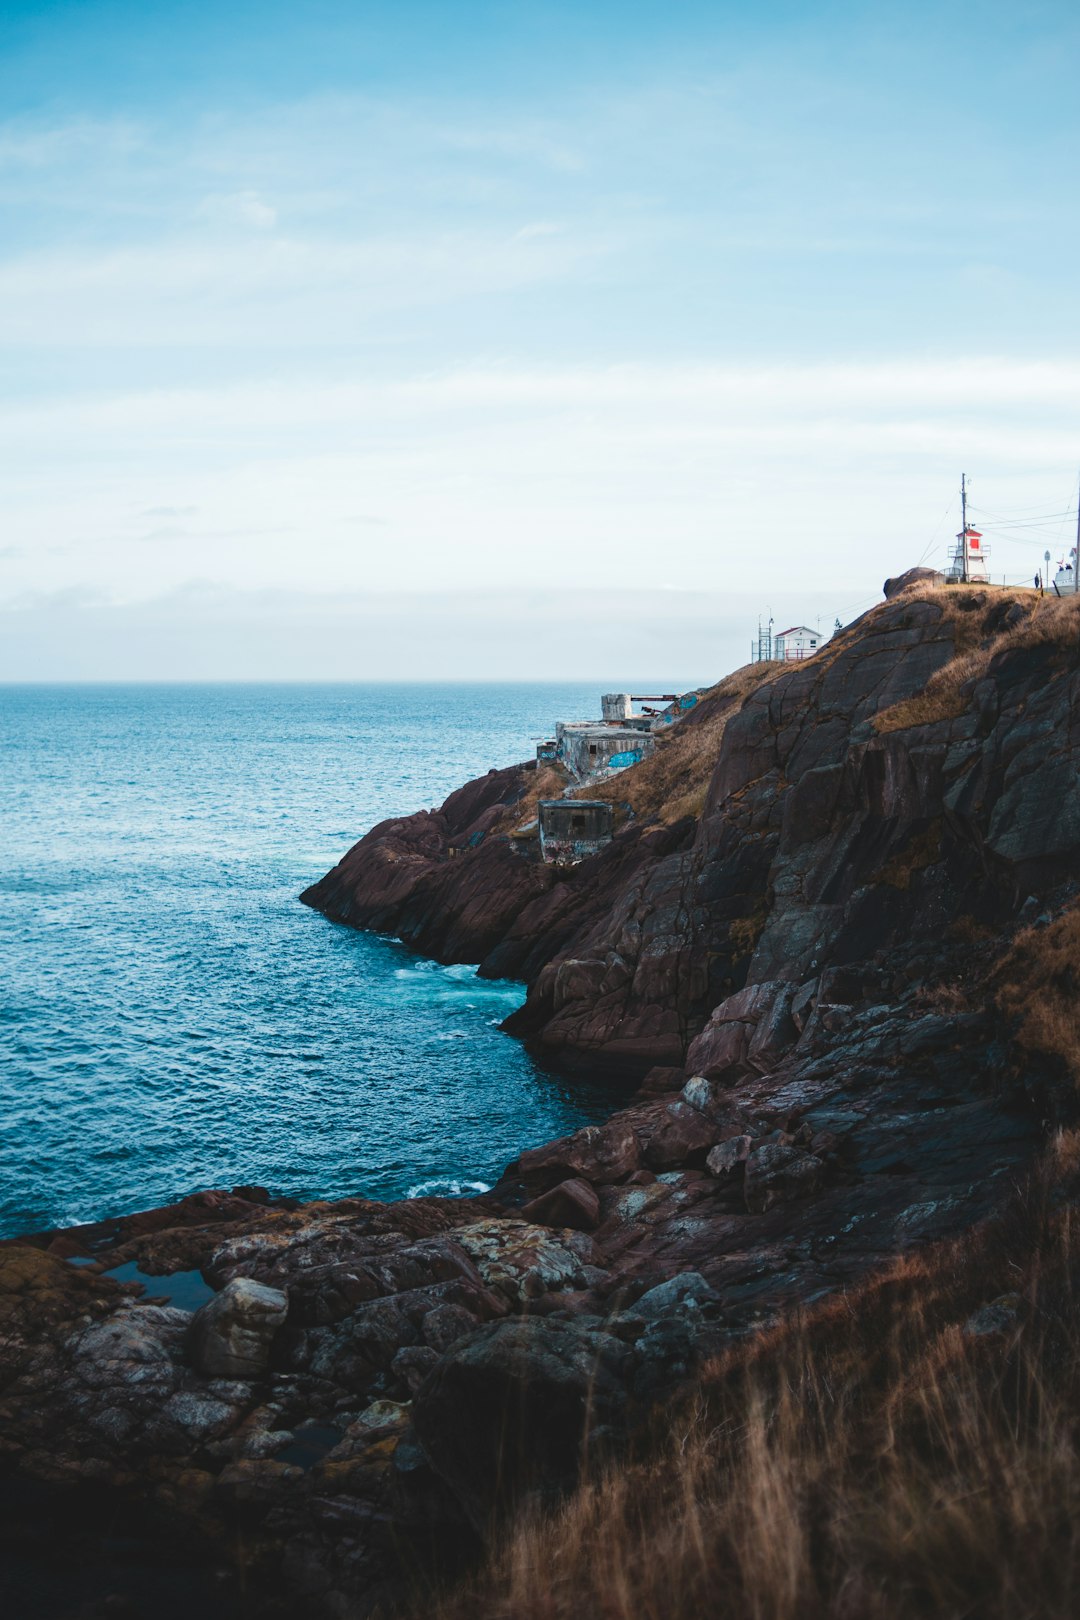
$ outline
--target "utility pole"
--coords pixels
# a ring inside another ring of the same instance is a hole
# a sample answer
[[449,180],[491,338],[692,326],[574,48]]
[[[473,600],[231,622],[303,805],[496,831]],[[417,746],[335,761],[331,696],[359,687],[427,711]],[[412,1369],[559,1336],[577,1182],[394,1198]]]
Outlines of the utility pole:
[[1078,483],[1078,505],[1076,542],[1073,554],[1073,572],[1074,594],[1080,591],[1080,483]]
[[962,578],[965,583],[969,582],[969,572],[966,511],[966,474],[962,474],[961,494],[962,508],[962,529],[961,534],[962,556]]

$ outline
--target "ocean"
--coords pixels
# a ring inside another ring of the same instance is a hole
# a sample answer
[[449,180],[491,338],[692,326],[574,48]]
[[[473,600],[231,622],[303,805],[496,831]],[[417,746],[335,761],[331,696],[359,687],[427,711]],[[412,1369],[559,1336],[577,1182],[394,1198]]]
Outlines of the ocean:
[[94,1220],[162,1204],[199,1189],[257,1182],[278,1196],[394,1198],[427,1191],[458,1193],[487,1186],[519,1151],[603,1117],[613,1105],[609,1090],[544,1068],[497,1026],[524,996],[519,984],[479,980],[470,966],[441,967],[392,941],[331,924],[296,899],[366,830],[388,816],[437,805],[468,777],[527,756],[557,720],[597,712],[599,687],[560,685],[193,685],[6,686],[0,694],[0,1235]]

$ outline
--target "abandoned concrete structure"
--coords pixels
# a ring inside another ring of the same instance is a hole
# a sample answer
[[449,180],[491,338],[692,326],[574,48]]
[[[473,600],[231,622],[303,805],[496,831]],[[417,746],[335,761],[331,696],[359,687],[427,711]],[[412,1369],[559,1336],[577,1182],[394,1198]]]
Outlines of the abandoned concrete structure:
[[540,802],[538,807],[540,848],[543,861],[555,864],[571,864],[597,852],[613,839],[613,806],[605,801],[562,799]]
[[601,701],[602,719],[606,722],[620,722],[630,719],[632,715],[632,697],[627,693],[603,694]]
[[652,722],[646,719],[619,723],[607,722],[559,722],[556,727],[557,743],[557,756],[574,778],[581,782],[603,769],[617,769],[638,763],[653,750]]
[[[678,719],[698,703],[698,692],[641,696],[628,693],[604,694],[601,700],[602,717],[600,721],[557,722],[555,739],[543,740],[537,748],[537,760],[561,762],[575,782],[582,783],[602,772],[621,769],[638,763],[653,751],[655,733]],[[632,708],[635,702],[644,705],[639,713]]]

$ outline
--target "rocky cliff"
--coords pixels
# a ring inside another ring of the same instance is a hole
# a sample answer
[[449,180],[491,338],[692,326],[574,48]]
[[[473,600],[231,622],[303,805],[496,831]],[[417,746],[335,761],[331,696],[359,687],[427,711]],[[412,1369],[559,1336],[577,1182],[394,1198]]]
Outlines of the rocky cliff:
[[[445,1571],[472,1554],[519,1497],[554,1498],[589,1460],[633,1447],[654,1410],[722,1349],[854,1285],[898,1255],[951,1236],[990,1216],[1023,1178],[1051,1124],[1074,1110],[1080,825],[1080,607],[992,592],[901,591],[804,665],[743,672],[716,687],[649,760],[617,781],[620,828],[609,849],[565,873],[518,854],[512,835],[555,784],[522,767],[491,773],[431,811],[376,827],[304,898],[344,922],[396,932],[424,951],[526,978],[530,994],[513,1027],[554,1053],[644,1075],[638,1094],[606,1124],[525,1151],[483,1199],[277,1206],[257,1189],[203,1195],[167,1210],[0,1247],[0,1429],[7,1476],[46,1491],[88,1525],[119,1518],[154,1554],[226,1571],[221,1613],[361,1615],[398,1600],[416,1570]],[[167,1296],[196,1273],[214,1294],[194,1315]],[[91,1564],[109,1539],[105,1529],[80,1544]],[[109,1274],[134,1261],[140,1276],[125,1284]],[[1043,1018],[1026,1015],[1035,985]]]
[[[525,767],[493,773],[453,795],[442,808],[376,827],[303,899],[337,920],[390,931],[441,959],[479,961],[481,973],[524,977],[529,1001],[508,1027],[563,1059],[644,1072],[653,1065],[680,1065],[726,999],[749,984],[803,986],[804,1001],[831,970],[895,992],[934,966],[943,934],[1001,927],[1027,903],[1076,878],[1080,820],[1077,792],[1077,611],[1074,604],[979,590],[956,593],[914,587],[855,622],[806,663],[746,671],[715,688],[651,760],[601,791],[633,801],[644,783],[648,811],[625,822],[606,851],[566,873],[517,856],[509,832],[521,815],[530,779]],[[663,812],[692,801],[697,787],[702,810],[669,821]]]

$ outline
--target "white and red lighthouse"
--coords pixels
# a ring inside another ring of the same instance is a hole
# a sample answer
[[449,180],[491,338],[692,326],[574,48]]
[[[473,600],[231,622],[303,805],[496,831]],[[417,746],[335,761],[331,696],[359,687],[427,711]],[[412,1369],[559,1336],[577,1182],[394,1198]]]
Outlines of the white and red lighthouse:
[[967,501],[966,474],[961,483],[962,528],[956,538],[945,573],[945,578],[948,583],[967,582],[987,583],[989,578],[987,564],[990,548],[982,534],[967,521]]
[[957,536],[945,575],[946,579],[951,582],[965,581],[986,583],[988,579],[987,561],[990,548],[980,532],[968,525]]

